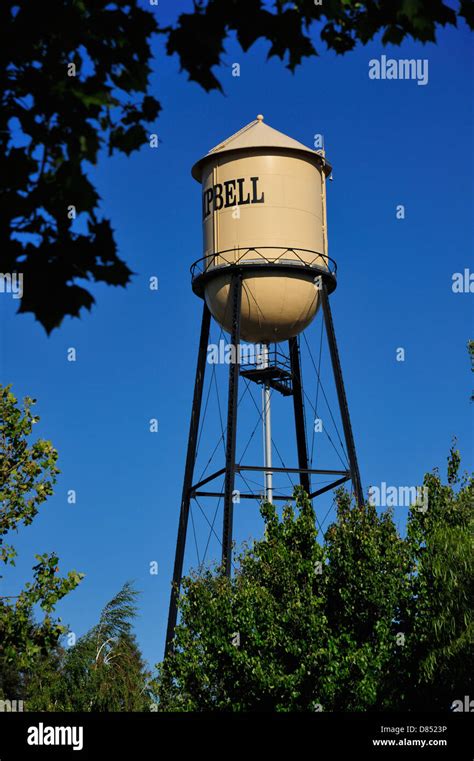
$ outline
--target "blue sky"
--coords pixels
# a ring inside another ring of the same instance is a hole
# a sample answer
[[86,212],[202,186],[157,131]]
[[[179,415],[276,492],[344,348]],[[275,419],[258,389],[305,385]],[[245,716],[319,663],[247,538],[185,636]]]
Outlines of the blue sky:
[[[201,256],[200,187],[190,176],[190,166],[213,146],[262,113],[267,123],[312,147],[314,134],[323,133],[328,156],[334,167],[334,181],[328,186],[329,254],[338,261],[339,284],[331,300],[364,487],[374,484],[417,485],[425,472],[438,465],[443,472],[452,437],[457,436],[465,467],[472,467],[471,377],[465,343],[472,334],[472,293],[452,293],[452,275],[472,266],[472,68],[468,30],[442,29],[437,46],[382,47],[377,41],[341,58],[323,51],[292,74],[276,59],[266,62],[267,43],[258,43],[245,55],[231,38],[220,75],[226,95],[206,93],[180,73],[178,59],[165,57],[162,38],[155,39],[152,92],[164,106],[155,127],[161,144],[156,151],[147,146],[129,158],[104,156],[90,174],[100,191],[103,214],[111,218],[121,255],[136,274],[127,290],[91,285],[97,305],[80,320],[68,319],[49,339],[32,316],[15,316],[15,301],[1,295],[0,362],[2,383],[12,382],[15,394],[36,396],[41,421],[34,432],[53,441],[59,452],[61,473],[54,496],[43,507],[34,524],[14,537],[19,554],[17,568],[4,577],[5,594],[14,594],[30,576],[34,552],[58,551],[62,573],[74,568],[87,574],[82,584],[57,607],[60,616],[78,636],[95,623],[102,607],[128,578],[142,591],[136,631],[146,659],[152,664],[162,657],[202,304],[190,289],[189,266]],[[425,87],[411,81],[370,80],[369,60],[382,56],[429,59],[429,81]],[[289,402],[275,400],[274,439],[286,465],[296,464]],[[235,511],[236,540],[262,535],[257,505],[245,502]],[[205,465],[221,433],[214,401],[202,437],[197,475]],[[249,393],[242,405],[239,451],[259,419]],[[209,531],[200,510],[193,513],[201,560]],[[317,439],[315,461],[338,467],[327,444]],[[155,11],[164,25],[175,18],[177,4],[163,1]],[[309,357],[302,353],[308,397],[314,400],[315,386]],[[320,316],[306,333],[315,358],[319,351]],[[330,497],[315,505],[325,528],[333,515]],[[257,429],[247,454],[249,463],[261,457],[261,431]],[[329,400],[334,402],[326,348],[322,357],[323,379]],[[228,380],[220,367],[215,374],[222,407]],[[187,568],[197,562],[191,525]],[[218,557],[218,542],[211,540],[206,559]],[[396,508],[396,520],[403,529],[407,508]],[[149,291],[149,277],[159,277],[159,292]],[[158,434],[148,431],[151,417],[159,419]],[[76,348],[77,362],[67,362],[68,348]],[[395,218],[398,204],[405,205],[405,220]],[[76,505],[67,503],[67,491],[77,491]],[[405,348],[405,362],[395,361],[398,347]],[[151,561],[158,561],[158,576],[148,573]],[[240,63],[240,77],[232,77],[232,63]],[[222,446],[212,463],[222,463]],[[204,508],[212,523],[213,505]]]

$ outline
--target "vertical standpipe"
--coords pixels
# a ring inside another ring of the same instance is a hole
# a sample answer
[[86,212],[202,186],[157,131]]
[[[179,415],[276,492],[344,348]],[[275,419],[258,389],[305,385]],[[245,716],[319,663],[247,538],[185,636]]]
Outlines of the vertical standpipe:
[[[264,468],[272,468],[272,446],[271,423],[271,409],[270,402],[271,392],[269,382],[265,381],[262,388],[262,411],[263,433],[264,459]],[[272,502],[273,498],[273,480],[272,471],[265,471],[264,480],[264,497],[266,501]],[[269,365],[269,349],[268,344],[263,344],[262,349],[262,367],[266,369]]]

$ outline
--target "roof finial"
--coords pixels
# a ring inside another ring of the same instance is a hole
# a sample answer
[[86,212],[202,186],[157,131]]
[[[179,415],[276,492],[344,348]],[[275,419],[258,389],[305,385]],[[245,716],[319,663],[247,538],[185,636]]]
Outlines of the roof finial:
[[262,122],[263,122],[264,118],[265,117],[261,114],[258,114],[256,118],[257,118],[257,121]]

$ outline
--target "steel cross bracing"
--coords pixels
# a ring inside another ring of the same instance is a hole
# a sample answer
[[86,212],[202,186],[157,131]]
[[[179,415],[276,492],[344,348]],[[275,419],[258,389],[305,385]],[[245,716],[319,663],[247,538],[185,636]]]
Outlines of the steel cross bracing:
[[[224,508],[222,531],[222,563],[225,573],[230,576],[232,567],[233,497],[236,475],[247,472],[300,474],[300,483],[311,500],[351,480],[357,503],[363,504],[363,494],[351,423],[329,300],[327,285],[323,277],[321,292],[322,309],[349,462],[348,468],[339,470],[315,469],[309,467],[305,427],[304,398],[298,338],[293,338],[288,341],[289,364],[276,362],[264,368],[241,369],[239,351],[236,352],[236,360],[229,365],[227,428],[225,434],[225,466],[195,483],[193,479],[197,448],[211,316],[207,306],[204,302],[184,479],[166,638],[166,653],[171,651],[178,610],[177,604],[182,576],[191,499],[202,497],[223,498]],[[238,414],[238,388],[240,375],[257,383],[265,383],[286,396],[293,396],[293,406],[298,459],[298,467],[278,467],[270,465],[246,465],[236,462],[236,449]],[[229,305],[232,311],[231,332],[232,345],[238,347],[240,342],[240,318],[244,267],[233,267]],[[331,482],[312,491],[311,475],[329,475]],[[224,476],[224,491],[208,491],[202,489],[220,476]],[[262,494],[240,492],[240,499],[262,499]],[[287,501],[294,499],[292,495],[273,495],[273,501]]]

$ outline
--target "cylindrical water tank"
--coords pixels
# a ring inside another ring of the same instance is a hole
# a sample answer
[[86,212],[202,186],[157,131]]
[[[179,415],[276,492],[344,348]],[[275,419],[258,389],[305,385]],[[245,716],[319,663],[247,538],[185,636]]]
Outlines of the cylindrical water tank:
[[238,264],[243,275],[241,318],[241,335],[244,340],[257,343],[280,342],[296,335],[307,327],[318,311],[321,280],[319,273],[329,273],[325,223],[325,179],[332,169],[323,156],[263,123],[263,117],[258,115],[257,119],[217,146],[195,164],[192,171],[193,177],[202,184],[202,210],[204,257],[194,268],[193,274],[213,316],[229,332],[231,327],[230,286],[232,274]]

